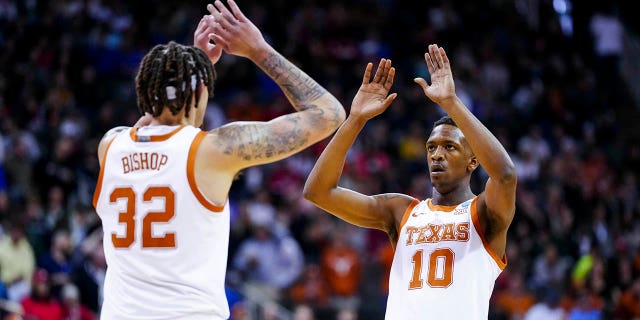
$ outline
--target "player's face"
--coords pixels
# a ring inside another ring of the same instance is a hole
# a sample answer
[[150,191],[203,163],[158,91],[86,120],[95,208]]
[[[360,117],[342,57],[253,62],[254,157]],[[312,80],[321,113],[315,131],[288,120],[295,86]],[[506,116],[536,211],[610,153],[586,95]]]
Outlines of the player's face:
[[437,188],[450,186],[452,187],[463,181],[475,168],[475,159],[468,144],[459,128],[451,125],[444,124],[434,128],[429,137],[426,144],[427,159],[432,185]]

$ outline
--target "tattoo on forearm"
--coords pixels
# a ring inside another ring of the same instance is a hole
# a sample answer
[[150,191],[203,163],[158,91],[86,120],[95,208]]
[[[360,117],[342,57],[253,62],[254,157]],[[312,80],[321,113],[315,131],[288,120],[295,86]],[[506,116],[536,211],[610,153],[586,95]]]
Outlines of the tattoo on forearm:
[[[309,116],[307,121],[311,127],[321,130],[325,130],[329,127],[335,127],[339,125],[340,121],[339,109],[335,108],[325,110],[314,104],[306,105],[300,105],[300,111],[309,110]],[[329,111],[331,113],[328,115],[324,114]]]
[[258,159],[268,159],[280,155],[298,150],[308,142],[310,134],[301,129],[300,120],[302,119],[298,116],[293,116],[288,119],[294,129],[288,129],[282,132],[266,132],[269,128],[263,125],[255,124],[249,124],[219,129],[217,134],[221,137],[216,143],[218,147],[222,147],[224,153],[229,155],[236,156],[246,161]]
[[272,53],[262,62],[265,72],[269,75],[282,87],[285,94],[293,99],[297,102],[309,102],[314,100],[326,93],[326,90],[317,83],[293,64],[277,53]]

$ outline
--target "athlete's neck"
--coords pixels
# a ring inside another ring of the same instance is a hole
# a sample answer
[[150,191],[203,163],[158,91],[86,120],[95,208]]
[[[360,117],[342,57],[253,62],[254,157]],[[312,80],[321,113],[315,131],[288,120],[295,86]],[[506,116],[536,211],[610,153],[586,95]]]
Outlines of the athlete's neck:
[[467,183],[463,184],[460,184],[456,187],[446,192],[439,192],[434,186],[432,193],[432,203],[435,205],[449,206],[456,205],[473,198],[475,195],[471,190],[470,185]]
[[169,120],[165,119],[153,118],[153,120],[148,124],[151,126],[158,126],[162,125],[167,126],[188,125],[193,125],[189,120],[185,118],[179,119]]
[[178,114],[174,115],[171,112],[168,108],[165,108],[162,113],[158,116],[153,118],[149,124],[151,126],[156,126],[163,125],[167,126],[186,125],[194,125],[194,121],[192,115],[196,112],[191,112],[190,117],[185,117],[184,115],[185,113],[183,108]]

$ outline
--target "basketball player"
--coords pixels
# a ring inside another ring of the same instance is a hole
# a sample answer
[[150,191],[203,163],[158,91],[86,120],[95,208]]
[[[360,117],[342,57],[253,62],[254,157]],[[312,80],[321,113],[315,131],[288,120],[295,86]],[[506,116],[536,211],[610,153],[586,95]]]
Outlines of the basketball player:
[[[348,150],[367,121],[384,111],[396,96],[388,94],[394,74],[390,61],[382,61],[372,82],[369,81],[371,64],[367,68],[363,82],[352,103],[350,114],[319,158],[305,185],[304,196],[319,207],[352,224],[385,231],[396,248],[390,274],[389,293],[386,314],[386,319],[409,319],[416,316],[438,319],[487,319],[490,298],[495,280],[506,265],[505,251],[507,230],[514,216],[515,208],[516,175],[513,163],[500,143],[465,106],[456,95],[449,61],[444,49],[431,44],[424,58],[431,77],[431,86],[422,78],[414,79],[424,90],[425,95],[444,109],[449,116],[436,122],[426,143],[427,161],[433,187],[432,198],[420,201],[407,195],[391,193],[368,196],[337,186]],[[476,196],[470,190],[470,175],[481,163],[490,176],[482,193]]]
[[[154,47],[142,60],[136,79],[136,90],[139,109],[147,114],[134,128],[116,128],[105,135],[98,148],[101,168],[93,203],[102,221],[104,249],[107,265],[101,319],[228,319],[229,313],[224,288],[230,223],[228,193],[235,175],[244,168],[273,162],[295,154],[331,134],[345,118],[344,109],[335,97],[267,44],[258,28],[245,17],[233,0],[228,0],[229,9],[219,1],[208,7],[212,15],[202,19],[195,34],[196,43],[201,49],[172,42]],[[221,49],[228,53],[250,59],[277,83],[297,111],[266,122],[233,122],[208,132],[200,131],[209,97],[213,93],[215,74],[212,63],[220,57]]]

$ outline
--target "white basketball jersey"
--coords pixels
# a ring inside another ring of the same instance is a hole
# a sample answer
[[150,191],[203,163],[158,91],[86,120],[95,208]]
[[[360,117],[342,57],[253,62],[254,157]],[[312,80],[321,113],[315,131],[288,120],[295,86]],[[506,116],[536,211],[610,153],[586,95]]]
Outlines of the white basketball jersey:
[[228,250],[229,226],[230,222],[228,204],[217,206],[209,202],[197,188],[193,171],[196,151],[206,133],[191,126],[152,126],[120,132],[110,143],[103,160],[94,198],[94,205],[101,219],[104,233],[103,243],[107,264],[101,319],[228,319],[229,313],[224,287]]
[[506,265],[490,248],[485,240],[480,227],[476,207],[477,197],[455,206],[437,206],[432,204],[430,199],[419,202],[415,200],[406,211],[399,229],[399,236],[390,273],[389,292],[386,314],[386,319],[408,319],[418,317],[424,319],[487,319],[490,299],[496,279]]

